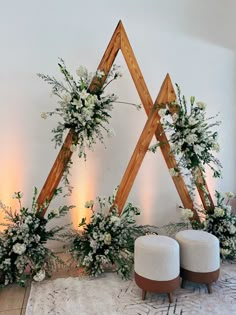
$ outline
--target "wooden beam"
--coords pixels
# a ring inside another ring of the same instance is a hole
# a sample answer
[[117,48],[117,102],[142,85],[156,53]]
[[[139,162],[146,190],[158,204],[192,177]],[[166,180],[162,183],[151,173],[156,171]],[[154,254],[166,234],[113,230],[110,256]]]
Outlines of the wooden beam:
[[[72,139],[76,136],[71,128],[62,146],[54,163],[48,176],[38,197],[37,201],[38,205],[38,209],[44,204],[46,200],[51,201],[53,194],[55,190],[58,186],[62,178],[65,169],[72,155],[70,148],[71,144],[73,143]],[[107,75],[109,72],[113,64],[117,54],[120,48],[120,34],[121,20],[117,26],[105,52],[97,69],[104,71],[105,75],[101,81],[98,81],[96,77],[94,77],[89,88],[90,92],[94,92],[97,88],[101,88],[103,85]],[[47,208],[45,208],[41,213],[43,217],[46,212]]]
[[[153,107],[153,103],[142,74],[137,62],[123,25],[121,24],[120,28],[121,34],[121,50],[131,75],[144,108],[148,118],[150,114]],[[158,127],[155,133],[156,139],[164,144],[160,148],[163,156],[167,165],[168,169],[177,167],[177,163],[174,156],[170,152],[170,147],[166,136],[161,124],[158,124]],[[180,197],[182,203],[185,208],[194,209],[193,203],[182,175],[177,176],[179,177],[172,177],[172,179]],[[170,103],[176,99],[176,95],[172,84],[170,78],[169,74],[167,74],[166,81],[167,88],[166,95],[166,102]],[[160,103],[157,96],[155,104]],[[160,118],[158,114],[157,119],[160,123]],[[195,214],[196,217],[196,211]]]
[[[163,155],[169,168],[176,166],[176,162],[173,156],[174,155],[170,155],[170,147],[167,139],[163,129],[160,122],[160,117],[158,113],[158,104],[167,103],[170,99],[172,97],[169,82],[170,84],[170,79],[168,73],[163,83],[157,98],[142,132],[123,177],[119,186],[114,203],[118,208],[119,213],[121,213],[129,194],[141,165],[145,155],[150,145],[152,139],[155,133],[158,140],[163,143],[161,147]],[[193,219],[200,220],[197,212],[194,208],[193,203],[187,190],[186,195],[190,197],[182,201],[185,207],[193,210],[194,214]],[[173,180],[179,193],[183,193],[183,188],[181,184],[183,183],[183,179],[180,175],[173,178]]]

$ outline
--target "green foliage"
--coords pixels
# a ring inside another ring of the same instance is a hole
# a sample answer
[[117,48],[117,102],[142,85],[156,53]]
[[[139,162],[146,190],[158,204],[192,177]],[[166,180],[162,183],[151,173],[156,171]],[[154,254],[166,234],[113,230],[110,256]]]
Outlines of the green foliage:
[[119,215],[116,206],[111,208],[114,198],[110,196],[106,205],[106,199],[98,197],[99,211],[95,211],[91,205],[92,213],[90,222],[86,224],[86,220],[84,217],[78,227],[83,227],[83,230],[79,230],[73,237],[73,243],[70,252],[74,260],[77,261],[78,265],[84,267],[88,274],[93,276],[97,276],[103,272],[106,265],[114,265],[116,268],[116,272],[126,279],[129,278],[133,263],[134,242],[136,238],[147,233],[147,228],[135,225],[135,216],[140,215],[140,210],[128,202],[120,216]]
[[[38,192],[35,187],[31,208],[24,208],[21,203],[22,196],[21,192],[16,192],[13,197],[19,201],[19,210],[11,211],[13,210],[0,202],[0,208],[5,214],[6,224],[1,224],[7,228],[0,234],[0,272],[3,276],[1,285],[6,285],[15,282],[22,286],[24,286],[28,277],[32,277],[37,281],[43,280],[46,275],[50,275],[56,261],[63,263],[52,251],[45,246],[48,240],[62,240],[61,233],[65,227],[61,227],[57,226],[53,228],[48,228],[47,225],[49,221],[59,218],[65,215],[73,206],[63,206],[55,210],[48,213],[47,217],[42,217],[42,211],[48,206],[49,202],[47,201],[39,208],[36,200]],[[53,197],[54,198],[61,192],[61,188],[55,190]],[[28,276],[25,272],[28,267],[28,272]]]

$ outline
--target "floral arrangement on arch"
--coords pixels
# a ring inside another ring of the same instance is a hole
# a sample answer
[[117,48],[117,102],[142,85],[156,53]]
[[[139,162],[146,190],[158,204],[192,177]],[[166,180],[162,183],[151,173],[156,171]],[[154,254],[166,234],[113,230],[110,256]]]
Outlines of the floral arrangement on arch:
[[[177,100],[169,104],[159,104],[160,108],[158,112],[161,118],[161,122],[166,133],[170,145],[171,153],[176,157],[177,163],[177,168],[169,169],[171,176],[178,176],[181,171],[181,175],[193,175],[193,181],[196,182],[198,177],[198,172],[200,171],[204,179],[205,176],[205,166],[208,165],[213,172],[213,177],[221,177],[221,165],[219,160],[214,156],[220,149],[219,143],[217,142],[218,132],[214,129],[219,126],[221,122],[219,121],[213,121],[216,116],[212,117],[206,117],[206,104],[202,102],[195,102],[195,96],[190,96],[190,105],[188,105],[185,96],[182,96],[178,85],[176,83],[177,91]],[[162,143],[158,143],[149,149],[153,152]]]
[[[76,71],[76,78],[67,70],[64,60],[60,59],[58,65],[63,77],[63,81],[60,81],[55,78],[48,75],[40,74],[37,75],[52,87],[52,94],[59,98],[57,107],[53,111],[41,113],[41,117],[45,119],[50,116],[57,116],[59,119],[56,127],[51,130],[54,135],[52,139],[55,143],[55,147],[62,145],[65,132],[71,129],[73,130],[73,137],[70,149],[73,152],[77,151],[79,157],[86,159],[86,149],[92,149],[97,140],[104,143],[104,133],[111,137],[114,133],[114,129],[108,127],[109,122],[114,103],[126,103],[117,101],[117,97],[113,94],[105,94],[105,90],[109,84],[121,76],[117,66],[114,65],[107,75],[102,71],[98,70],[94,73],[89,73],[85,66],[80,66]],[[72,161],[70,160],[64,172],[63,180],[70,194],[72,190],[69,183],[68,177]],[[134,106],[139,109],[139,105],[127,103]]]
[[[62,206],[48,213],[47,217],[42,217],[41,213],[49,203],[45,202],[39,209],[36,201],[37,195],[37,190],[35,187],[33,198],[32,206],[28,208],[23,207],[21,201],[23,196],[21,192],[16,192],[13,197],[19,201],[19,210],[14,211],[0,202],[0,208],[5,214],[6,223],[0,224],[6,228],[0,235],[0,286],[4,286],[8,284],[16,282],[21,286],[24,286],[28,278],[31,277],[36,281],[42,281],[45,277],[50,275],[55,266],[55,262],[64,263],[50,249],[45,246],[48,240],[61,240],[61,233],[65,227],[60,227],[48,228],[47,225],[50,220],[59,218],[65,215],[73,206]],[[60,188],[54,191],[53,198],[61,192]]]
[[[62,145],[64,132],[69,129],[73,129],[76,136],[70,149],[74,152],[74,151],[78,150],[78,156],[86,158],[86,147],[91,148],[96,141],[96,139],[103,141],[104,137],[103,132],[112,133],[112,130],[106,127],[111,116],[110,113],[113,108],[113,104],[118,98],[113,94],[104,95],[105,89],[111,82],[121,76],[115,65],[107,76],[103,86],[101,83],[105,75],[103,71],[97,70],[96,73],[89,73],[87,69],[83,66],[80,66],[76,71],[76,78],[68,71],[64,62],[62,58],[58,64],[58,65],[63,76],[64,82],[59,81],[54,77],[42,74],[37,75],[52,86],[52,93],[59,98],[58,105],[54,111],[41,113],[41,117],[45,119],[49,116],[57,115],[59,119],[57,127],[52,130],[54,134],[53,140],[56,147]],[[92,92],[90,88],[93,78],[95,78],[93,82],[95,87]]]
[[75,233],[72,246],[69,252],[71,253],[72,257],[78,264],[78,266],[82,266],[89,275],[97,277],[99,275],[104,272],[104,268],[107,266],[113,265],[116,271],[121,277],[126,279],[129,278],[132,270],[133,262],[134,243],[136,238],[147,233],[147,229],[142,226],[137,226],[135,223],[135,216],[140,215],[140,210],[129,202],[119,216],[116,206],[111,207],[114,201],[114,197],[104,198],[97,197],[99,210],[94,210],[94,201],[87,202],[85,206],[91,209],[92,214],[90,223],[86,223],[86,218],[83,218],[79,226],[80,229]]
[[[213,209],[205,210],[199,210],[199,215],[202,219],[202,221],[198,222],[194,220],[190,221],[192,228],[197,229],[201,229],[214,235],[219,239],[220,245],[220,254],[223,259],[227,259],[236,258],[236,215],[232,213],[232,207],[229,203],[230,199],[236,198],[232,192],[226,192],[224,195],[217,191],[215,193],[216,200],[216,204]],[[193,217],[193,213],[191,209],[182,209],[182,216],[188,221]]]

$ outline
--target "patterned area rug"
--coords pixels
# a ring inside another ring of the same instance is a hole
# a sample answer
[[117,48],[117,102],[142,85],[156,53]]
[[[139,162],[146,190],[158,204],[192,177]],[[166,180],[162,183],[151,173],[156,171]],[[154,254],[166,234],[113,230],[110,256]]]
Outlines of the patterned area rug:
[[32,283],[31,291],[27,306],[26,315],[130,315],[204,315],[231,315],[236,314],[236,263],[226,263],[221,265],[221,272],[220,279],[212,286],[213,290],[213,294],[208,294],[205,286],[194,284],[188,281],[185,288],[176,290],[174,296],[174,303],[169,304],[168,299],[166,294],[160,294],[148,293],[145,301],[141,301],[141,289],[138,288],[133,280],[127,281],[122,281],[115,273],[107,273],[96,279],[92,279],[88,277],[84,277],[60,279],[46,281],[41,283]]

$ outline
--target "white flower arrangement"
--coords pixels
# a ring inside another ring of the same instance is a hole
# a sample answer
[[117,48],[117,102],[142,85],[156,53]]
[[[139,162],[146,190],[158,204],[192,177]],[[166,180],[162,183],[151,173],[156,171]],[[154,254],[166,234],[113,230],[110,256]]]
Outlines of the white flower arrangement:
[[127,204],[120,216],[119,215],[116,207],[111,207],[115,197],[109,197],[107,203],[106,198],[98,197],[99,207],[98,211],[93,210],[93,202],[86,203],[86,206],[91,205],[92,214],[90,222],[86,224],[86,218],[83,218],[79,226],[84,230],[79,229],[73,236],[73,243],[71,248],[69,251],[78,265],[84,267],[86,272],[90,275],[95,277],[103,273],[106,265],[114,265],[117,273],[121,275],[125,279],[129,278],[132,269],[133,263],[134,241],[138,236],[146,234],[147,230],[145,227],[135,225],[135,216],[140,214],[140,210],[130,203]]
[[[204,179],[205,176],[205,166],[207,165],[213,170],[213,177],[221,177],[221,165],[219,161],[215,156],[215,152],[218,152],[220,148],[217,140],[218,132],[212,129],[220,125],[220,121],[210,122],[214,117],[206,118],[206,104],[202,102],[195,102],[195,97],[190,97],[190,105],[188,109],[186,100],[184,96],[181,96],[179,87],[177,84],[178,99],[170,104],[159,104],[160,108],[158,112],[161,118],[161,122],[167,136],[171,148],[171,152],[175,157],[177,161],[177,168],[168,170],[172,176],[178,176],[179,173],[189,176],[194,176],[194,181],[196,181],[198,177],[198,171],[200,171]],[[173,108],[178,111],[171,116],[171,111]]]
[[[197,229],[202,229],[214,235],[219,239],[220,245],[220,251],[222,259],[231,258],[236,258],[236,215],[232,213],[232,208],[229,204],[229,200],[236,197],[232,192],[228,192],[223,195],[217,191],[215,192],[216,200],[216,204],[214,208],[207,211],[205,210],[199,210],[199,214],[202,218],[202,222],[197,222],[194,220],[191,221],[192,228]],[[182,209],[182,216],[186,219],[187,215],[191,219],[190,213],[191,209]]]
[[[92,149],[98,140],[103,143],[105,132],[109,137],[114,135],[114,130],[108,127],[109,122],[114,103],[126,103],[117,101],[117,96],[110,94],[105,95],[105,89],[109,84],[121,76],[117,66],[113,66],[107,76],[103,71],[98,70],[94,73],[89,73],[85,66],[80,66],[76,71],[77,77],[74,77],[67,69],[64,62],[61,58],[58,64],[64,80],[63,82],[59,81],[54,77],[42,74],[37,75],[52,87],[52,94],[59,98],[58,105],[54,111],[46,112],[41,113],[41,117],[45,119],[50,116],[57,116],[59,120],[56,127],[51,130],[54,135],[52,139],[55,143],[55,147],[62,145],[64,137],[66,131],[73,130],[73,135],[72,144],[69,149],[73,152],[78,152],[78,156],[86,159],[86,149]],[[68,189],[69,195],[72,191],[68,179],[69,171],[72,161],[70,160],[64,172],[63,180]],[[139,105],[127,103],[134,106],[139,109]]]
[[[31,209],[22,206],[21,201],[23,195],[21,192],[17,192],[12,196],[17,199],[19,203],[19,210],[13,212],[12,209],[6,206],[0,201],[0,208],[5,214],[6,223],[1,225],[5,227],[5,229],[0,235],[0,286],[4,286],[10,283],[15,282],[22,286],[24,286],[27,279],[31,277],[36,281],[42,281],[46,275],[50,275],[56,261],[63,263],[52,251],[45,246],[46,242],[49,240],[61,240],[61,233],[64,229],[64,227],[60,227],[48,228],[47,225],[50,220],[64,216],[73,206],[61,206],[56,210],[50,211],[46,217],[41,216],[42,211],[48,206],[48,202],[44,203],[39,209],[36,201],[37,195],[37,190],[35,187]],[[61,192],[60,188],[54,192],[53,198]],[[29,274],[26,274],[27,267],[29,270]]]
[[[104,95],[105,88],[114,80],[121,76],[115,65],[105,79],[105,73],[99,70],[95,73],[89,73],[85,67],[81,66],[76,70],[77,78],[74,77],[67,69],[64,61],[60,58],[59,68],[64,78],[64,82],[60,82],[54,77],[42,74],[37,75],[52,86],[52,94],[56,95],[59,99],[58,104],[54,111],[41,113],[41,117],[45,119],[49,116],[55,115],[59,117],[59,121],[57,127],[52,130],[54,134],[53,140],[56,147],[62,145],[64,133],[69,129],[73,129],[74,133],[73,145],[70,148],[72,152],[78,151],[78,156],[86,158],[86,147],[91,149],[98,138],[102,143],[104,138],[103,132],[110,134],[113,132],[106,126],[108,123],[111,116],[110,113],[113,108],[113,104],[118,98],[113,94]],[[92,91],[89,89],[93,78],[96,88]],[[105,80],[104,84],[100,83]]]

